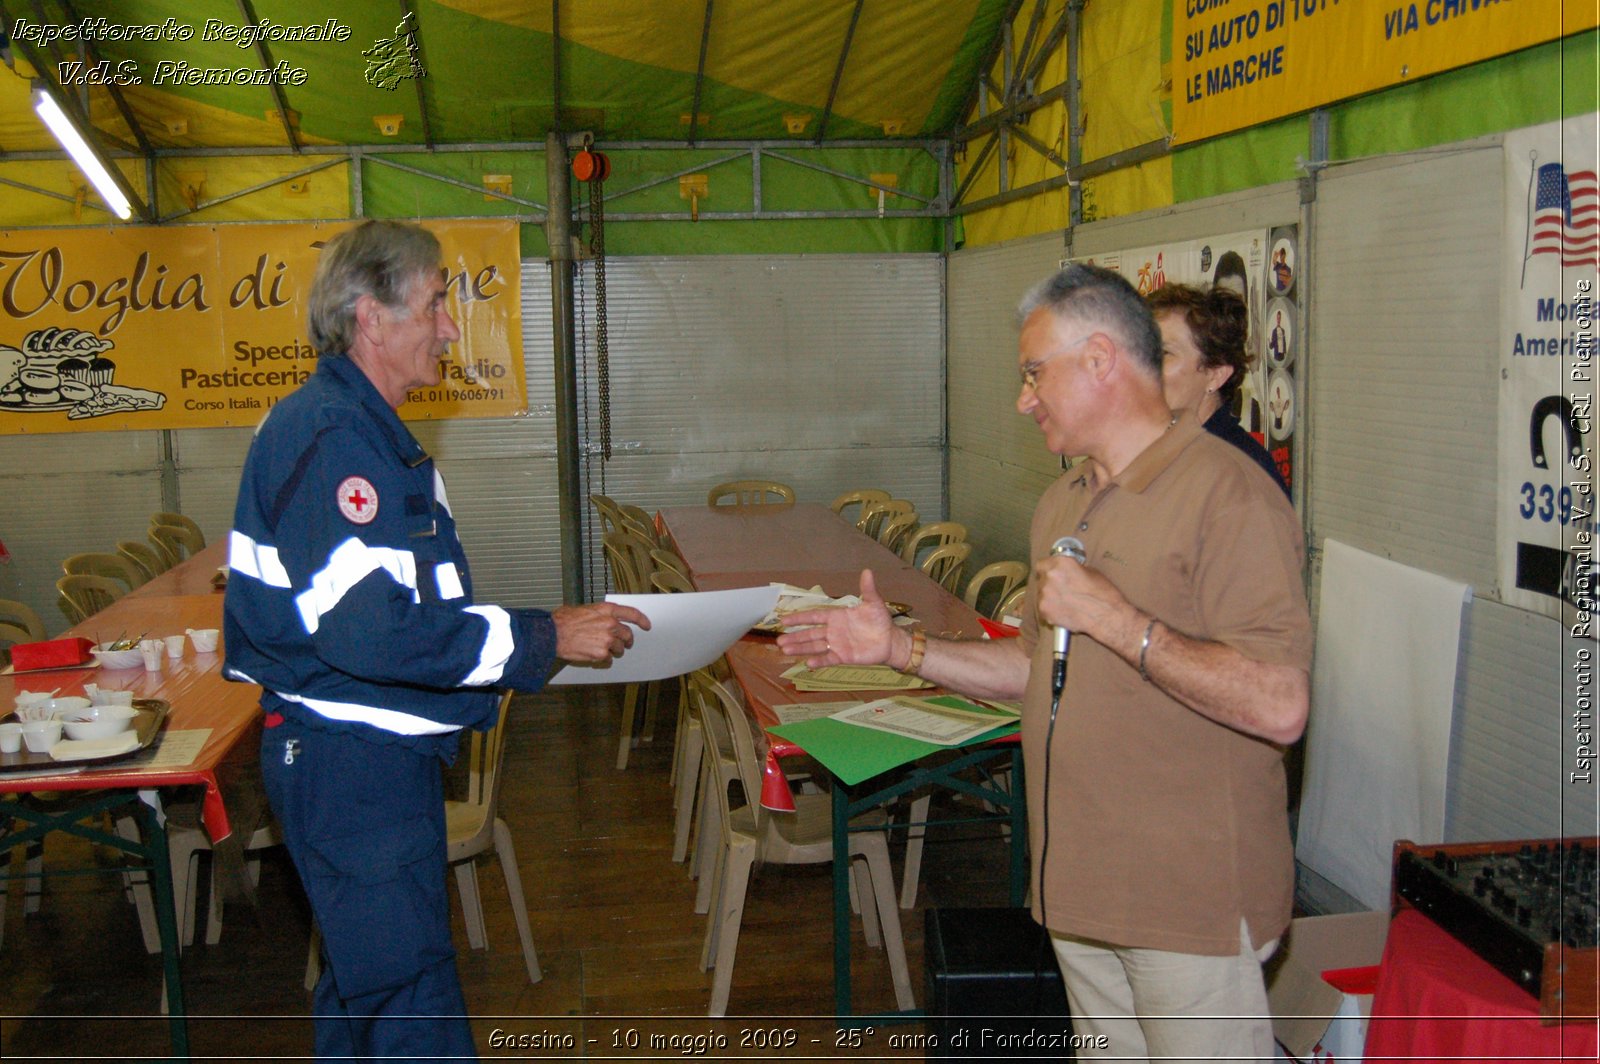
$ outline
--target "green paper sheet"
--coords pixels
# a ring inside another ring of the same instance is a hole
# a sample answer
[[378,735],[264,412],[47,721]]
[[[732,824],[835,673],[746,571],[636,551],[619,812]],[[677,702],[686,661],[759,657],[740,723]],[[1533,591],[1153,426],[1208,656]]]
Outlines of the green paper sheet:
[[[958,746],[942,746],[847,723],[829,717],[768,728],[768,733],[796,743],[847,785],[854,785],[889,770],[938,752],[962,748]],[[970,746],[1014,733],[1018,728],[1014,718],[994,711],[998,726],[961,746]],[[936,696],[926,700],[954,708],[987,712],[993,712],[955,696]]]

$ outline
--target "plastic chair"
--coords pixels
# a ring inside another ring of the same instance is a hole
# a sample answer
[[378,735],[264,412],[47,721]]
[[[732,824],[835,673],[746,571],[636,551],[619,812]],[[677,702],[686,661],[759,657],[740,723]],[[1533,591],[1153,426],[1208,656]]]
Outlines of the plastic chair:
[[12,600],[0,599],[0,641],[8,644],[45,640],[48,636],[42,621],[32,609],[24,603]]
[[[749,717],[725,684],[701,679],[696,685],[703,719],[711,743],[731,745],[739,772],[739,802],[735,804],[731,787],[718,788],[722,842],[715,905],[711,915],[701,967],[715,967],[709,1017],[726,1015],[745,900],[755,864],[813,864],[833,861],[830,794],[795,794],[796,812],[775,815],[759,807],[761,767],[757,761]],[[884,946],[888,955],[898,1008],[908,1010],[915,1007],[892,880],[887,844],[882,833],[868,830],[849,833],[849,854],[853,858],[851,871],[868,944]],[[863,825],[882,815],[869,813],[854,823]]]
[[175,565],[204,548],[204,540],[184,527],[169,525],[151,525],[148,536],[153,546],[159,551],[170,566]]
[[630,530],[653,547],[659,545],[655,519],[651,513],[638,505],[630,504],[618,504],[617,510],[621,516],[621,527],[626,530]]
[[469,791],[466,801],[446,801],[447,859],[454,868],[471,948],[486,949],[486,929],[476,873],[475,857],[492,850],[501,866],[530,981],[537,984],[543,978],[534,945],[511,833],[505,821],[497,813],[506,726],[512,691],[502,694],[497,722],[488,732],[472,734],[470,742]]
[[[1001,615],[998,611],[1017,587],[1027,580],[1029,568],[1025,563],[1017,561],[1000,561],[984,566],[969,580],[963,599],[969,607],[993,620],[999,620]],[[996,583],[994,606],[986,613],[979,608],[979,602]]]
[[198,545],[193,550],[204,549],[206,542],[204,534],[196,522],[183,514],[175,512],[157,512],[151,515],[150,526],[162,525],[183,528]]
[[[625,594],[644,594],[651,590],[649,582],[654,566],[650,556],[651,546],[634,533],[624,530],[603,534],[602,544],[611,572],[611,582],[615,591]],[[646,703],[645,719],[638,742],[653,741],[655,711],[653,701],[658,685],[652,681],[641,693],[641,685],[636,683],[625,684],[616,766],[618,770],[626,769],[631,749],[635,745],[634,728],[641,696]]]
[[[722,803],[714,797],[718,790],[726,794],[731,787],[741,792],[743,786],[731,740],[723,728],[720,739],[714,739],[705,727],[702,704],[707,696],[701,688],[706,684],[732,679],[724,658],[690,675],[688,684],[690,711],[701,728],[702,746],[699,765],[695,767],[699,799],[694,813],[695,837],[688,875],[699,880],[693,912],[703,915],[710,913],[716,890],[722,840]],[[702,951],[702,971],[709,967],[709,939]]]
[[690,577],[689,568],[683,558],[672,549],[663,547],[651,548],[649,553],[657,571],[663,568],[671,569],[686,578]]
[[163,555],[146,542],[126,540],[116,542],[117,551],[145,573],[147,580],[166,571],[169,567]]
[[116,579],[125,584],[130,591],[142,585],[145,581],[142,568],[121,553],[99,552],[86,552],[67,556],[62,563],[63,572],[68,575],[97,575]]
[[[679,676],[677,722],[669,784],[673,789],[674,825],[673,862],[686,861],[689,837],[695,813],[699,769],[704,747],[703,731],[698,715],[692,711],[688,692],[689,676]],[[655,570],[650,577],[653,590],[659,593],[676,593],[693,592],[695,588],[685,575],[669,566],[663,565]],[[663,553],[657,549],[652,555]]]
[[916,507],[907,499],[891,499],[884,502],[869,502],[863,504],[857,527],[871,538],[878,539],[884,522],[892,515],[900,513],[914,512]]
[[883,523],[878,534],[878,541],[892,552],[899,553],[904,544],[919,526],[920,516],[915,510],[891,515]]
[[72,624],[79,624],[110,605],[130,590],[123,582],[112,578],[90,574],[70,574],[57,579],[56,584],[60,596],[59,606]]
[[905,561],[914,566],[918,564],[918,554],[925,548],[931,546],[935,547],[966,540],[967,530],[965,525],[952,521],[940,521],[921,526],[907,537],[900,551]]
[[617,503],[612,499],[604,494],[594,493],[589,496],[591,502],[601,520],[603,532],[610,532],[620,530],[622,523],[622,516]]
[[964,542],[954,542],[942,545],[936,548],[925,557],[919,568],[933,580],[953,593],[958,590],[965,563],[972,550],[971,544]]
[[[469,796],[465,801],[446,801],[447,860],[454,868],[471,949],[487,949],[486,927],[476,873],[475,858],[492,850],[501,866],[530,981],[535,984],[542,980],[511,833],[505,821],[497,815],[498,800],[508,712],[513,693],[507,690],[502,696],[496,725],[486,733],[473,733],[470,741]],[[314,988],[320,973],[319,933],[313,928],[304,982],[307,991]]]
[[1028,588],[1025,583],[1016,588],[1000,602],[996,606],[991,619],[998,620],[1004,622],[1006,617],[1015,617],[1020,619],[1026,599]]
[[654,566],[650,556],[651,546],[640,539],[637,534],[626,529],[605,533],[602,537],[602,545],[611,573],[611,584],[615,592],[626,594],[647,593],[649,573],[653,571]]
[[707,505],[713,507],[753,508],[770,506],[783,507],[793,506],[796,498],[794,490],[787,485],[775,481],[759,480],[740,480],[718,484],[708,492]]
[[[185,948],[194,945],[198,895],[198,871],[200,854],[212,850],[210,838],[199,823],[200,811],[195,804],[168,806],[167,833],[172,886],[180,945]],[[147,953],[158,954],[162,949],[146,872],[130,873],[129,881]],[[245,865],[252,887],[259,885],[260,865],[259,851],[283,844],[277,823],[264,813],[265,823],[255,829],[244,844]],[[207,893],[207,920],[205,942],[213,946],[220,941],[222,926],[222,893],[216,878],[216,865],[213,861],[213,870]],[[119,817],[116,831],[125,838],[137,839],[139,830],[133,817]]]
[[[876,489],[864,489],[844,493],[835,498],[830,505],[833,512],[854,522],[859,519],[860,509],[870,502],[887,502],[892,497],[888,492]],[[845,514],[845,510],[853,506],[858,507],[854,520]]]

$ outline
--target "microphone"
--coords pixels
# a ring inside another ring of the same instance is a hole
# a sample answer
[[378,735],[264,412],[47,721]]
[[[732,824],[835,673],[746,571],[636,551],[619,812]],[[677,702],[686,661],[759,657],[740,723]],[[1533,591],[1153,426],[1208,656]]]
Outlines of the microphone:
[[[1065,684],[1067,656],[1069,646],[1070,632],[1065,626],[1057,626],[1055,630],[1052,681],[1052,699],[1058,701]],[[1051,551],[1052,556],[1065,556],[1080,564],[1086,563],[1086,554],[1084,546],[1080,540],[1071,536],[1065,536],[1058,539],[1053,545]]]

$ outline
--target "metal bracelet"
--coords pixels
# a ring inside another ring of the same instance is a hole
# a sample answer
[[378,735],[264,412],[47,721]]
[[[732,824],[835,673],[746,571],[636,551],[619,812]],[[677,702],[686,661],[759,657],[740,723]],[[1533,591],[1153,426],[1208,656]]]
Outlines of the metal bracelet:
[[1152,617],[1144,632],[1141,641],[1138,662],[1138,669],[1141,679],[1149,683],[1151,679],[1146,666],[1147,655],[1153,630],[1158,620]]

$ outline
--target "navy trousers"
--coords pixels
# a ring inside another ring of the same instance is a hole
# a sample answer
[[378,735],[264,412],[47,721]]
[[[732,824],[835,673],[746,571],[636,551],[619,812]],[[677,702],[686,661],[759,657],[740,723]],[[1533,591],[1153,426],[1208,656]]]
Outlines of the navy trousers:
[[323,731],[288,720],[262,732],[261,764],[266,793],[305,889],[322,936],[323,972],[314,994],[315,1053],[319,1059],[399,1060],[476,1059],[451,941],[441,767],[438,759],[397,744],[374,743],[347,733]]

